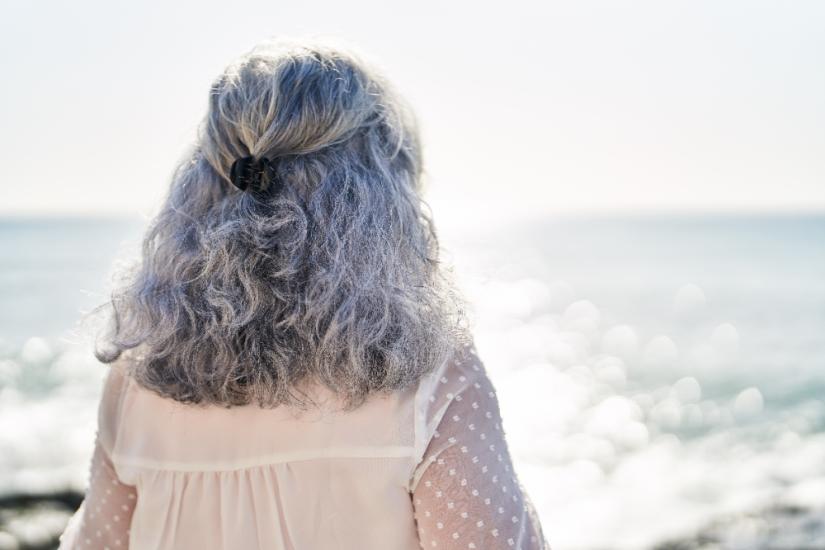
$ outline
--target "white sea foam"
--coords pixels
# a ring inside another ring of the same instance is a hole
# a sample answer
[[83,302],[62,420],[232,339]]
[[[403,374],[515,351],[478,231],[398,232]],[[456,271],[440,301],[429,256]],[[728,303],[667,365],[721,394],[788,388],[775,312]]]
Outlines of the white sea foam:
[[734,411],[738,418],[748,418],[754,416],[763,410],[764,400],[762,395],[758,388],[751,387],[744,390],[737,395],[734,404]]
[[642,359],[642,365],[646,368],[669,368],[674,366],[678,358],[679,353],[675,342],[669,337],[665,335],[658,335],[649,341],[645,346]]
[[700,401],[702,394],[701,387],[698,381],[693,377],[685,377],[678,380],[673,384],[672,391],[675,398],[681,403],[695,403]]
[[639,343],[637,335],[633,328],[627,325],[617,325],[606,330],[602,339],[602,348],[605,353],[629,360],[633,360],[638,352]]
[[[741,387],[729,398],[707,397],[700,375],[685,375],[676,341],[680,335],[659,334],[649,338],[639,354],[634,330],[622,323],[604,327],[604,314],[593,301],[581,300],[570,304],[562,313],[545,315],[539,329],[523,333],[542,338],[544,346],[527,345],[527,353],[518,353],[525,340],[497,330],[503,319],[480,323],[478,345],[497,385],[507,431],[522,479],[540,511],[551,541],[562,548],[643,548],[679,534],[688,536],[725,514],[743,513],[779,502],[804,502],[806,506],[825,506],[825,493],[817,481],[825,475],[825,438],[811,433],[815,421],[825,419],[825,407],[808,406],[807,417],[798,411],[786,419],[775,417],[758,420],[766,404],[758,387]],[[697,346],[712,350],[717,365],[720,348],[732,362],[738,345],[738,331],[731,323],[718,323]],[[660,382],[651,385],[648,376],[652,371]],[[518,364],[526,355],[532,362],[528,365]]]

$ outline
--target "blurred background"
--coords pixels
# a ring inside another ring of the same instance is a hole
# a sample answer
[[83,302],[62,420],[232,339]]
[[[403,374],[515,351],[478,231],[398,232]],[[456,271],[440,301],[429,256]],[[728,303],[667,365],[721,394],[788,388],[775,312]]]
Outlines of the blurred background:
[[825,548],[825,69],[825,4],[816,1],[446,2],[58,2],[13,0],[0,4],[0,141],[0,548],[50,548],[83,494],[94,435],[96,408],[104,370],[76,325],[83,313],[106,299],[116,263],[135,254],[140,238],[205,110],[209,86],[226,64],[264,38],[280,35],[328,35],[349,42],[380,66],[416,111],[424,134],[427,194],[446,254],[474,308],[476,342],[497,389],[514,460],[554,549]]

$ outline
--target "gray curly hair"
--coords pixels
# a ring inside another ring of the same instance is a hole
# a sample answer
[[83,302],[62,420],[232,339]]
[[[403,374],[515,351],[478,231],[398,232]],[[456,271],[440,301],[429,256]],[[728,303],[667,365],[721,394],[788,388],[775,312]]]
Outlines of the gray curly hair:
[[[208,110],[194,146],[174,172],[168,195],[144,236],[141,259],[126,270],[106,304],[106,327],[94,351],[100,362],[111,363],[130,350],[129,372],[141,386],[177,401],[204,404],[277,406],[283,404],[304,407],[312,401],[300,388],[305,381],[321,383],[342,398],[347,410],[359,406],[373,392],[388,392],[409,387],[470,341],[465,301],[453,283],[452,272],[439,257],[439,245],[429,206],[420,198],[422,169],[420,139],[414,115],[383,77],[350,48],[341,48],[323,40],[276,39],[259,45],[227,68],[212,85]],[[264,197],[238,190],[229,181],[231,163],[240,156],[278,158],[276,176],[284,182],[283,192]]]

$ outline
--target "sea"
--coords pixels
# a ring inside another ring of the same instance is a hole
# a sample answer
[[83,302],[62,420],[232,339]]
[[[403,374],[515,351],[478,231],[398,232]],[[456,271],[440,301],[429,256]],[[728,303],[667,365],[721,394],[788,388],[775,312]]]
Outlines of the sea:
[[[476,345],[497,390],[504,428],[520,482],[539,513],[546,537],[554,549],[825,549],[825,214],[707,214],[549,216],[499,221],[461,230],[455,226],[442,236],[445,264],[468,300]],[[11,218],[0,221],[0,495],[44,495],[85,486],[104,367],[94,360],[89,329],[79,322],[85,313],[106,300],[118,268],[138,252],[145,221],[136,219],[94,218]],[[0,522],[0,547],[59,528],[66,514],[49,520]]]

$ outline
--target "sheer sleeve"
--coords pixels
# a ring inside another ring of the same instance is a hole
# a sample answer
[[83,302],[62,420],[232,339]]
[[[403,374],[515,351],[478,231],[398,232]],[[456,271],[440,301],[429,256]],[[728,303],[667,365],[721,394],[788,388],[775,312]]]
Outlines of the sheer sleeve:
[[410,485],[421,548],[474,549],[495,550],[500,549],[549,550],[537,515],[529,496],[521,484],[511,462],[495,390],[473,346],[468,346],[462,356],[451,359],[446,368],[440,372],[425,400],[429,405],[424,420],[434,425],[429,442],[415,470]]
[[118,367],[111,367],[106,379],[99,409],[98,420],[98,430],[90,466],[89,481],[84,500],[69,522],[60,539],[59,550],[92,549],[124,550],[128,548],[129,532],[132,515],[137,499],[135,487],[120,482],[110,456],[116,436],[119,405],[125,378]]

